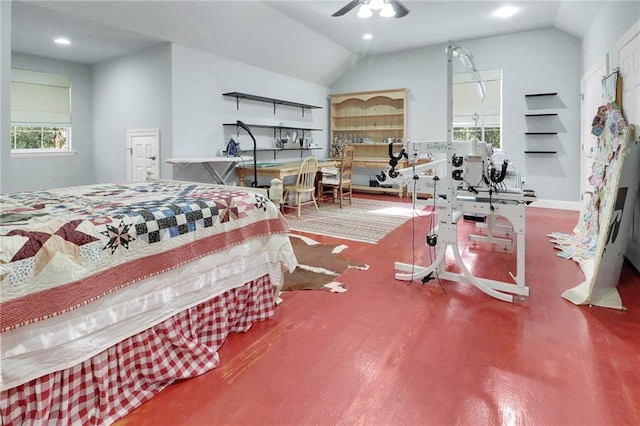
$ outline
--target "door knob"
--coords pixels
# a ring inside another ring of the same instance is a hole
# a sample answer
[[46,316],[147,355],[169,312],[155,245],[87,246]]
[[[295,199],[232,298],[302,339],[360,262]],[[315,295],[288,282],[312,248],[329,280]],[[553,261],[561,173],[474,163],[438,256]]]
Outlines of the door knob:
[[152,160],[156,160],[156,156],[152,156],[148,157],[148,159]]

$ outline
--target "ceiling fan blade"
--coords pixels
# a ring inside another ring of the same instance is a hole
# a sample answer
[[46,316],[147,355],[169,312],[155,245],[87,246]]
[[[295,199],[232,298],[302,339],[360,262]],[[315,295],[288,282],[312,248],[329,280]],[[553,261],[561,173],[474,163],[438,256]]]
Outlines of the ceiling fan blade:
[[333,17],[338,17],[343,15],[350,11],[360,4],[362,0],[353,0],[339,10],[332,14]]
[[408,8],[402,4],[399,0],[389,0],[389,2],[392,6],[395,12],[395,18],[400,18],[406,16],[409,12]]

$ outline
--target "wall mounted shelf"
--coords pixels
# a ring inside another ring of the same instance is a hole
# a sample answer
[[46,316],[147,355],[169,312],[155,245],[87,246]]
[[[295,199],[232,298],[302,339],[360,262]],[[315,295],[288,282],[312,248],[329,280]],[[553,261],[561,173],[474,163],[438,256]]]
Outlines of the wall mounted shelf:
[[550,96],[554,96],[558,94],[557,92],[550,92],[546,93],[539,93],[529,94],[525,94],[525,97],[531,97]]
[[[314,131],[322,131],[322,129],[314,128],[307,128],[295,126],[277,125],[273,125],[251,124],[245,123],[248,127],[259,128],[263,128],[279,130],[286,129],[291,130]],[[235,126],[240,127],[235,123],[223,123],[223,126]]]
[[[302,159],[304,151],[319,150],[323,148],[317,147],[305,148],[301,148],[295,147],[297,148],[288,148],[290,149],[282,148],[256,148],[256,152],[273,152],[273,157],[274,163],[277,159],[278,153],[283,152],[299,152]],[[252,154],[254,150],[241,150],[239,151],[239,155],[248,154]],[[225,156],[227,151],[224,151]]]
[[[323,129],[298,127],[294,126],[274,125],[250,124],[245,123],[248,127],[252,128],[256,128],[273,129],[273,137],[275,140],[278,135],[278,139],[282,139],[282,130],[295,130],[303,132],[300,136],[303,140],[305,137],[305,132],[317,131],[321,131]],[[237,135],[239,138],[240,132],[240,126],[236,123],[223,123],[223,126],[237,126]]]
[[[557,118],[550,119],[546,119],[543,117],[558,117],[558,113],[548,112],[544,112],[540,113],[525,113],[525,120],[532,130],[557,130],[560,123],[557,120]],[[527,136],[533,136],[537,138],[539,136],[549,136],[558,135],[558,131],[530,131],[523,133]],[[524,94],[525,98],[535,98],[556,96],[558,92],[548,92],[546,93],[540,93]],[[535,149],[537,150],[525,150],[524,154],[557,154],[557,151],[553,150]],[[548,107],[554,105],[552,101],[544,99],[546,100],[537,101],[535,102],[541,104],[536,106],[529,105],[530,108]],[[529,120],[526,118],[532,118]]]
[[228,92],[223,94],[223,96],[232,97],[236,99],[237,110],[239,110],[239,104],[241,99],[243,99],[273,104],[274,114],[276,113],[277,106],[281,105],[299,108],[302,110],[302,116],[304,117],[305,109],[320,109],[323,107],[314,105],[307,104],[290,101],[250,94],[239,92]]
[[[289,126],[282,124],[274,125],[245,123],[246,127],[261,129],[273,129],[273,140],[277,139],[282,140],[282,130],[292,130],[296,140],[286,144],[286,146],[291,146],[291,148],[276,147],[272,148],[256,148],[255,152],[269,152],[273,153],[273,160],[276,161],[279,152],[299,152],[302,159],[304,152],[323,149],[322,147],[314,146],[305,147],[300,141],[306,139],[305,132],[321,131],[324,129],[298,126],[293,125]],[[302,109],[302,116],[304,117],[305,110],[320,109],[323,107],[314,105],[296,102],[239,92],[228,92],[221,94],[226,97],[231,97],[236,99],[236,107],[238,111],[241,99],[263,103],[272,104],[274,115],[278,107],[280,105]],[[240,127],[236,121],[232,123],[222,123],[223,127],[235,126],[239,137],[240,133]],[[253,153],[253,150],[240,149],[240,153],[246,154]]]

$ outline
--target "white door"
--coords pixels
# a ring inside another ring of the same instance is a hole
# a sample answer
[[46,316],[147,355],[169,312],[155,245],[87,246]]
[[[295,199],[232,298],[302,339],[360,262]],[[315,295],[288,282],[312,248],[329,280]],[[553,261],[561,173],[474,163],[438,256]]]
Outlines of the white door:
[[580,182],[581,200],[585,193],[593,189],[587,180],[591,174],[596,137],[591,132],[593,119],[599,106],[603,105],[602,88],[602,78],[608,75],[608,56],[605,56],[602,60],[597,63],[587,72],[583,76],[581,80],[581,92],[582,96],[581,111],[581,178]]
[[[622,96],[622,108],[625,116],[629,123],[634,125],[636,129],[636,140],[640,139],[640,20],[617,42],[616,47],[618,64],[622,78],[623,91]],[[640,270],[640,197],[637,197],[634,213],[634,219],[631,228],[631,235],[629,239],[626,255],[627,259],[634,265],[636,269]]]
[[160,170],[159,166],[160,162],[159,151],[159,129],[149,129],[147,130],[127,130],[127,137],[128,159],[127,164],[128,166],[127,181],[145,181],[148,177],[160,178]]

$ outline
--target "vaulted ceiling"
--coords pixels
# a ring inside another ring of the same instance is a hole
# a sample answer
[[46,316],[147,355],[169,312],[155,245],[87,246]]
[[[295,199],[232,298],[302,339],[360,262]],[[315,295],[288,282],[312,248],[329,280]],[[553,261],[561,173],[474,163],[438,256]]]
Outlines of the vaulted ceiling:
[[[453,40],[457,41],[538,29],[556,28],[581,39],[602,5],[600,1],[551,0],[539,1],[509,1],[520,10],[510,19],[497,19],[491,14],[506,2],[496,1],[402,1],[411,11],[401,19],[374,16],[368,19],[357,18],[355,9],[341,17],[331,17],[332,13],[344,6],[349,0],[335,1],[298,0],[294,1],[182,1],[161,0],[120,1],[34,1],[14,0],[12,4],[12,51],[88,64],[100,62],[163,42],[171,42],[327,86],[360,56],[417,48]],[[52,38],[63,35],[72,40],[72,45],[64,47],[54,46]],[[372,40],[362,40],[364,32],[372,33]]]

